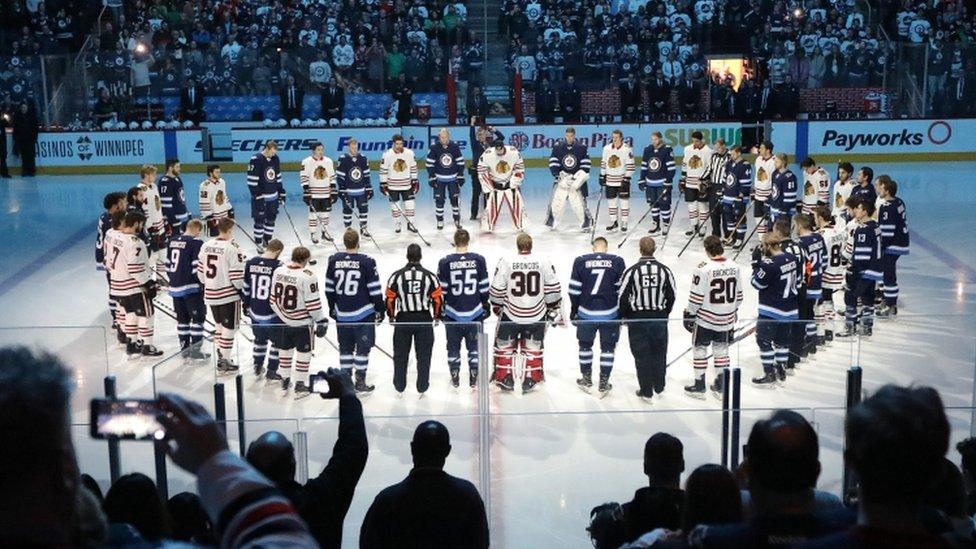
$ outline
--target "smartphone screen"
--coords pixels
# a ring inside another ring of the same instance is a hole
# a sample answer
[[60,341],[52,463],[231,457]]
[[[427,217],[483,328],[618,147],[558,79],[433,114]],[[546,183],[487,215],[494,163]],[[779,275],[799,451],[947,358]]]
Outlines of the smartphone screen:
[[324,375],[318,374],[314,374],[310,376],[310,390],[314,393],[325,394],[329,393],[330,389],[329,382],[325,379]]
[[117,400],[101,399],[92,399],[91,404],[90,428],[92,437],[98,439],[114,438],[136,440],[143,440],[162,439],[165,435],[165,431],[162,425],[158,422],[157,417],[161,410],[157,400],[128,399]]

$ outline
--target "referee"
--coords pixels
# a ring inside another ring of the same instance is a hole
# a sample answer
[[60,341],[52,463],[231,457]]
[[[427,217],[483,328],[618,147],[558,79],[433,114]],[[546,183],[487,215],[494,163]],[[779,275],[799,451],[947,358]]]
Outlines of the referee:
[[664,391],[667,360],[668,334],[668,317],[675,303],[675,288],[674,277],[670,269],[653,258],[656,247],[653,237],[645,236],[638,242],[641,258],[624,272],[620,300],[621,317],[630,321],[627,325],[631,350],[634,356],[639,388],[636,395],[644,399],[650,399],[655,393],[660,394]]
[[[721,201],[724,194],[724,189],[726,173],[726,166],[731,156],[728,150],[724,139],[719,138],[715,140],[715,145],[707,172],[709,183],[707,193],[707,199],[710,213],[711,235],[722,238],[723,234],[721,220],[722,212]],[[704,224],[705,220],[700,220],[699,224]]]
[[420,265],[422,255],[420,245],[410,244],[407,249],[407,265],[394,273],[388,281],[386,292],[386,306],[389,319],[395,324],[393,337],[394,357],[394,387],[398,393],[403,393],[406,387],[406,373],[411,345],[416,343],[417,377],[417,390],[422,396],[429,387],[429,375],[434,335],[432,321],[440,317],[443,304],[442,290],[436,275]]

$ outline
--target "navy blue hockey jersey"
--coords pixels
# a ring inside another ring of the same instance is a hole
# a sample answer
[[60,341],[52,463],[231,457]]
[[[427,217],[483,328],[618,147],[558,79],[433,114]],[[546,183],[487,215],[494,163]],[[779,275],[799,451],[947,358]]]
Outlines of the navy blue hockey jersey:
[[803,278],[806,289],[806,299],[819,299],[822,294],[822,276],[827,254],[825,242],[821,234],[814,232],[807,235],[800,236],[798,243],[803,255]]
[[850,236],[845,246],[844,255],[850,259],[849,268],[856,278],[878,281],[882,280],[881,247],[881,231],[877,222],[871,219],[862,224],[858,224]]
[[489,309],[488,304],[490,282],[485,258],[477,253],[450,253],[439,261],[438,270],[438,277],[444,292],[444,315],[447,319],[462,322],[478,321]]
[[773,210],[779,212],[787,212],[792,214],[797,202],[798,183],[795,175],[790,169],[785,170],[777,170],[773,173],[771,181],[771,192],[769,200],[769,207]]
[[752,165],[741,159],[737,162],[730,159],[725,168],[725,180],[723,183],[723,195],[722,199],[723,203],[730,204],[740,202],[748,198],[751,190],[752,174]]
[[157,184],[160,196],[163,214],[170,225],[177,225],[185,223],[191,218],[187,208],[183,182],[179,176],[162,175]]
[[361,154],[354,156],[345,153],[339,158],[336,168],[337,185],[340,192],[352,196],[360,196],[365,194],[367,189],[371,189],[371,183],[370,170],[367,158]]
[[876,202],[877,198],[877,193],[873,184],[869,183],[866,185],[855,185],[850,192],[850,197],[858,197],[872,203]]
[[247,171],[246,180],[252,198],[268,201],[273,201],[278,199],[279,194],[284,194],[280,161],[277,154],[269,158],[262,153],[258,153],[251,157]]
[[569,145],[565,139],[559,139],[553,148],[549,160],[549,168],[553,177],[558,177],[560,172],[565,172],[569,174],[573,174],[579,171],[590,172],[591,162],[587,148],[580,140],[574,140],[573,144]]
[[907,255],[909,251],[909,231],[907,225],[907,217],[905,204],[900,198],[896,197],[887,201],[883,201],[878,210],[878,221],[881,232],[881,246],[884,254],[895,255]]
[[108,212],[104,212],[99,216],[95,250],[95,259],[97,269],[104,270],[104,240],[106,232],[112,227],[112,217]]
[[655,187],[670,186],[674,178],[676,171],[673,151],[670,146],[664,145],[656,149],[652,145],[648,145],[643,151],[641,169],[641,180],[649,187]]
[[429,180],[435,180],[444,184],[454,182],[458,179],[463,178],[465,162],[459,146],[456,142],[450,140],[446,146],[436,139],[431,145],[426,160],[426,167]]
[[781,320],[792,320],[798,318],[798,291],[800,283],[801,274],[798,270],[798,260],[791,254],[783,252],[771,257],[765,257],[761,259],[753,266],[752,285],[759,293],[759,302],[758,309],[759,317]]
[[244,285],[242,289],[242,302],[249,312],[249,316],[254,323],[261,324],[280,324],[281,321],[271,308],[270,301],[273,271],[284,264],[278,260],[257,256],[246,260],[244,267]]
[[626,268],[624,260],[617,255],[606,253],[591,253],[577,257],[574,262],[568,291],[571,304],[571,318],[579,318],[585,320],[609,320],[618,318],[618,298],[622,276]]
[[202,286],[197,275],[198,257],[203,241],[188,235],[184,234],[170,240],[167,252],[167,274],[169,282],[169,295],[173,297],[180,297],[201,292]]
[[382,319],[384,309],[383,294],[375,260],[363,254],[342,252],[330,255],[325,280],[325,292],[328,304],[333,317],[338,322],[371,322],[378,313]]

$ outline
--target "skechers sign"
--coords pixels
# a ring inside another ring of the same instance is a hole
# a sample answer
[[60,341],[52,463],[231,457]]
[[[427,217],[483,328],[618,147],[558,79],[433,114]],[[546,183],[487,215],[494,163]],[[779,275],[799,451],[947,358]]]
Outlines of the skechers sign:
[[336,160],[346,150],[350,140],[354,139],[358,142],[359,150],[371,160],[378,160],[384,151],[392,145],[391,139],[394,134],[401,133],[405,141],[405,146],[413,150],[420,157],[426,156],[428,133],[426,128],[410,127],[402,128],[391,127],[387,128],[350,128],[336,129],[240,128],[232,129],[232,158],[235,163],[247,163],[251,156],[261,151],[266,141],[273,138],[278,145],[278,154],[281,161],[289,163],[301,161],[311,153],[311,148],[316,142],[324,145],[326,155]]

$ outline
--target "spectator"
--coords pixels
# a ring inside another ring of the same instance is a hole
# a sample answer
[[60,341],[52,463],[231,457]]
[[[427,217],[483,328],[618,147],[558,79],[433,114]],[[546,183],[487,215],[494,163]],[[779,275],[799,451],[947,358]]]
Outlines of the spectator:
[[360,546],[365,549],[376,547],[422,547],[483,548],[489,546],[489,533],[483,502],[474,485],[444,472],[445,461],[451,450],[449,435],[445,426],[436,421],[426,421],[416,428],[411,445],[414,467],[405,480],[380,492],[368,510],[361,529]]
[[181,110],[184,120],[191,120],[195,125],[199,125],[202,120],[206,120],[203,108],[205,94],[202,88],[196,84],[196,81],[191,77],[186,80],[186,84],[181,91],[180,98]]
[[821,48],[815,47],[809,61],[809,73],[806,84],[807,88],[815,89],[823,86],[827,69],[826,62],[826,58],[823,56]]
[[633,540],[645,533],[660,528],[676,531],[681,526],[685,494],[680,488],[680,476],[684,472],[683,445],[680,440],[667,433],[659,432],[650,437],[645,444],[643,460],[644,473],[648,478],[648,486],[637,490],[632,501],[622,505],[622,525],[625,540]]
[[828,547],[947,547],[944,539],[927,531],[920,520],[923,499],[942,474],[944,457],[948,447],[950,430],[940,397],[936,391],[928,387],[906,388],[887,385],[849,412],[845,422],[845,460],[858,476],[858,524],[849,530],[804,545],[811,548]]
[[332,55],[332,60],[337,71],[345,75],[352,65],[355,59],[353,46],[347,40],[347,35],[339,35],[338,44],[333,48]]
[[568,75],[564,84],[558,93],[560,109],[564,123],[576,123],[580,121],[581,113],[582,93],[576,84],[574,75]]
[[412,89],[421,89],[427,87],[426,63],[422,56],[419,48],[413,48],[405,63],[404,70],[407,80]]
[[104,122],[117,118],[118,114],[114,101],[113,101],[107,88],[103,87],[99,89],[99,96],[93,108],[92,115],[96,124],[100,125]]
[[670,108],[670,103],[671,87],[669,82],[664,76],[662,69],[656,69],[654,78],[649,84],[647,88],[648,102],[650,109],[650,120],[660,120],[665,118]]
[[548,78],[543,78],[539,87],[535,92],[535,110],[537,123],[550,124],[554,122],[555,111],[556,107],[556,93],[552,88]]
[[328,62],[324,51],[317,52],[316,60],[309,64],[308,70],[310,82],[314,84],[321,89],[332,80],[333,76],[331,67]]
[[267,60],[265,56],[259,57],[257,66],[251,76],[251,81],[254,87],[254,92],[258,95],[271,95],[272,91],[272,73],[267,64]]
[[384,45],[374,36],[369,47],[366,51],[367,63],[367,75],[370,83],[382,90],[384,88],[383,84],[387,53]]
[[334,76],[328,80],[328,85],[323,88],[321,92],[321,117],[327,120],[334,119],[342,120],[345,106],[345,91],[337,82]]
[[957,443],[956,448],[961,457],[961,471],[967,496],[967,504],[966,514],[970,516],[976,515],[976,437],[971,437]]
[[814,490],[820,471],[818,440],[817,434],[806,420],[796,412],[781,410],[773,413],[769,419],[757,421],[753,426],[745,452],[745,459],[742,468],[746,477],[754,514],[747,522],[731,525],[705,527],[702,532],[702,546],[707,547],[784,547],[794,543],[816,538],[841,530],[850,524],[851,516],[816,511]]
[[155,483],[143,473],[132,473],[123,476],[114,482],[105,497],[105,510],[109,524],[109,544],[123,545],[125,541],[136,539],[152,543],[158,542],[170,536],[170,519],[164,503],[159,497]]
[[678,92],[682,116],[688,119],[693,119],[699,111],[701,98],[701,88],[693,79],[690,73],[686,73],[685,78]]
[[368,449],[362,406],[355,393],[351,376],[331,367],[324,375],[330,389],[322,398],[339,400],[339,432],[331,457],[319,476],[300,486],[294,479],[296,467],[294,448],[286,436],[278,432],[266,433],[250,444],[247,453],[247,461],[273,482],[290,501],[308,525],[311,532],[321,547],[341,547],[343,522],[352,500],[355,490],[366,464]]
[[302,119],[302,110],[304,98],[304,91],[301,86],[296,84],[294,76],[288,74],[285,85],[279,93],[281,115],[285,120]]
[[630,73],[624,82],[619,87],[619,91],[621,114],[623,122],[635,122],[640,120],[642,96],[640,87],[633,73]]
[[398,124],[403,125],[409,124],[412,114],[412,104],[413,90],[404,73],[400,73],[398,77],[397,86],[392,97],[396,104],[396,109],[395,114]]
[[391,46],[391,50],[386,54],[386,77],[391,80],[396,80],[402,72],[406,59],[404,55],[400,50],[398,43],[394,42]]
[[22,102],[13,118],[13,154],[21,158],[22,176],[33,177],[36,173],[35,159],[38,134],[38,121],[33,107],[29,106],[27,102]]
[[167,501],[166,510],[171,520],[172,532],[171,539],[201,545],[213,545],[215,542],[211,524],[198,495],[188,492],[182,492],[173,496]]
[[488,101],[480,86],[474,85],[467,98],[466,111],[469,116],[476,117],[483,120],[489,113],[489,106]]
[[976,543],[974,539],[974,526],[972,518],[966,514],[966,492],[962,475],[958,467],[949,460],[944,458],[940,477],[929,489],[923,501],[921,516],[923,525],[928,532],[940,535],[950,541],[954,547],[973,547]]

